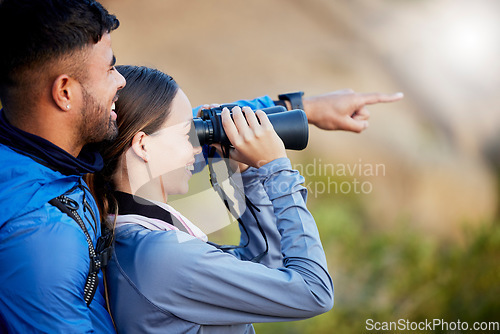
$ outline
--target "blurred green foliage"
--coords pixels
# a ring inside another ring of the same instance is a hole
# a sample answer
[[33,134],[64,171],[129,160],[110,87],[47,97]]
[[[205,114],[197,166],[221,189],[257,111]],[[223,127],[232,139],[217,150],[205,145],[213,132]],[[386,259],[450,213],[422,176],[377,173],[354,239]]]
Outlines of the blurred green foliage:
[[[316,219],[326,253],[335,288],[335,305],[330,312],[311,319],[285,323],[255,324],[256,332],[260,334],[275,333],[369,333],[366,327],[367,318],[379,322],[397,321],[403,319],[416,322],[437,319],[449,322],[466,321],[470,326],[477,321],[500,321],[500,226],[498,222],[486,223],[479,227],[464,227],[464,241],[443,240],[426,234],[413,226],[409,219],[401,219],[394,229],[380,228],[370,225],[370,219],[365,215],[361,196],[329,194],[310,201],[309,207]],[[447,333],[437,329],[434,333]]]

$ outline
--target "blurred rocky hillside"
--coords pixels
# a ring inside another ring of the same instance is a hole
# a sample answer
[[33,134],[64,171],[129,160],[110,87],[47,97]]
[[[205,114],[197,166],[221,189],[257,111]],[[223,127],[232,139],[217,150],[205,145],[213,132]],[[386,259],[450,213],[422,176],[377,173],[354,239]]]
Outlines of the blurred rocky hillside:
[[[209,0],[102,0],[103,4],[121,20],[121,27],[112,34],[114,51],[120,64],[146,65],[159,68],[175,77],[194,105],[223,102],[269,94],[273,97],[282,92],[302,90],[309,95],[345,88],[361,91],[405,92],[405,99],[398,103],[372,106],[370,128],[360,135],[311,129],[309,148],[304,152],[290,154],[294,163],[304,165],[315,163],[306,177],[331,182],[325,175],[318,175],[324,167],[384,165],[384,173],[374,176],[356,172],[350,176],[372,185],[370,193],[361,194],[370,222],[390,229],[400,218],[409,218],[424,231],[437,236],[456,236],[462,223],[477,224],[490,220],[496,214],[498,193],[494,161],[498,162],[500,117],[497,94],[500,77],[500,8],[499,1],[433,0]],[[345,194],[330,191],[319,195],[332,201]]]

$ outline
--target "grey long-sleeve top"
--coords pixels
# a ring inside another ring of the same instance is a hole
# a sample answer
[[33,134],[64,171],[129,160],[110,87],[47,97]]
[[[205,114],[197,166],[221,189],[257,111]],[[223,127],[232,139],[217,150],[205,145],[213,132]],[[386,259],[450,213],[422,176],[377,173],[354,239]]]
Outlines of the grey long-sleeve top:
[[327,270],[327,263],[314,219],[306,207],[307,190],[302,186],[303,177],[293,170],[288,159],[280,158],[269,163],[258,169],[250,169],[243,173],[245,192],[261,210],[257,217],[263,226],[270,243],[270,251],[260,264],[246,260],[263,251],[264,244],[251,216],[246,211],[242,217],[248,225],[250,241],[250,247],[224,252],[184,232],[174,230],[168,231],[151,231],[139,225],[127,224],[116,229],[114,253],[107,269],[111,309],[119,333],[255,333],[251,323],[298,320],[314,316],[330,310],[333,304],[333,284]]

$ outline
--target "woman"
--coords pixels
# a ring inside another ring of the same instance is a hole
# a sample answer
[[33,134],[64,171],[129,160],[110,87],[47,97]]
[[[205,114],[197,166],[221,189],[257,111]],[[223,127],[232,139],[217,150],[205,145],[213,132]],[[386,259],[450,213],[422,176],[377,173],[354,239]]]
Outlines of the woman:
[[305,204],[306,189],[300,185],[304,179],[291,166],[282,142],[273,129],[265,113],[247,108],[233,108],[233,120],[226,107],[221,114],[223,126],[233,146],[231,157],[250,166],[242,174],[245,194],[261,209],[257,216],[268,236],[270,254],[259,263],[248,261],[260,253],[258,233],[254,233],[254,218],[246,211],[241,217],[251,231],[241,239],[250,238],[249,246],[226,251],[206,242],[207,238],[197,227],[167,204],[169,195],[187,192],[195,155],[202,149],[193,147],[189,137],[192,115],[190,101],[171,77],[159,71],[143,67],[117,66],[118,71],[127,79],[127,85],[121,92],[116,107],[119,136],[116,141],[107,145],[103,151],[106,168],[94,177],[93,188],[103,213],[114,227],[114,252],[106,270],[111,310],[118,332],[133,333],[254,333],[252,322],[266,322],[304,319],[328,311],[333,305],[333,287],[315,223]]

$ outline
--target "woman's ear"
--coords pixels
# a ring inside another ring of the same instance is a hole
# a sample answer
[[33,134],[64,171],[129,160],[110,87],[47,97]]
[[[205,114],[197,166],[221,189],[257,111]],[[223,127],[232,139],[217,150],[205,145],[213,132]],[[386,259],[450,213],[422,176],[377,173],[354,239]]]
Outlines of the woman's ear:
[[135,154],[136,155],[145,162],[147,163],[149,160],[149,155],[147,149],[147,147],[149,143],[149,136],[142,131],[139,131],[139,132],[135,134],[132,140],[131,148]]
[[69,111],[74,104],[76,103],[75,98],[76,97],[75,90],[76,88],[75,83],[77,83],[66,74],[62,74],[57,77],[54,81],[52,85],[52,96],[55,103],[61,110],[65,111]]

